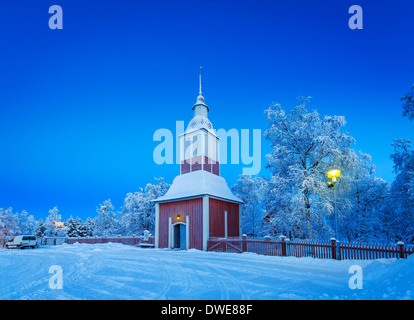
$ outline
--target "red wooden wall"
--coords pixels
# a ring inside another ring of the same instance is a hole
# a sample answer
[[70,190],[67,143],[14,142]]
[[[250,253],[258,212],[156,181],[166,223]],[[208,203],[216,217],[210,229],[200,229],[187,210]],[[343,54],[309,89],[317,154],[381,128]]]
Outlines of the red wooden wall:
[[210,198],[209,201],[209,237],[225,237],[225,223],[224,212],[227,211],[227,217],[228,237],[240,237],[239,222],[239,204],[228,202]]
[[190,248],[194,248],[202,250],[203,246],[202,242],[203,238],[202,213],[203,205],[203,201],[201,197],[196,199],[184,200],[180,201],[161,203],[159,205],[159,248],[168,248],[168,218],[172,216],[172,224],[177,223],[177,215],[180,214],[181,218],[180,222],[187,223],[186,218],[187,214],[189,217],[189,228],[190,232],[189,237]]

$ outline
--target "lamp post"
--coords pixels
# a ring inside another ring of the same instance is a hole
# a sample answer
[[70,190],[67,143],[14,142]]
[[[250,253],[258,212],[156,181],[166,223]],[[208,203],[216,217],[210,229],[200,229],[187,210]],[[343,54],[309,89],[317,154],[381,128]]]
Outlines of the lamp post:
[[[338,178],[340,177],[341,171],[337,169],[332,169],[334,170],[330,170],[327,174],[328,178],[332,179],[332,182],[328,182],[328,188],[329,188],[333,187],[334,191],[334,205],[335,223],[335,238],[337,242],[338,240],[338,215],[336,207],[336,190],[335,186]],[[337,259],[339,259],[339,246],[337,243],[336,247],[336,251]]]

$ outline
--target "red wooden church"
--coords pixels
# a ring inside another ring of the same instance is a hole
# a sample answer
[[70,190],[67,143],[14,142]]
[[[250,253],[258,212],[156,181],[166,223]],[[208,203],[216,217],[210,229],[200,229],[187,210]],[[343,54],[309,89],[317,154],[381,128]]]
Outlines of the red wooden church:
[[220,142],[208,117],[209,108],[205,103],[201,90],[201,75],[200,78],[200,91],[196,103],[193,107],[193,117],[184,133],[180,137],[180,175],[175,178],[169,190],[165,195],[154,200],[156,209],[155,228],[155,246],[159,248],[175,248],[188,249],[193,248],[203,250],[207,250],[207,241],[209,237],[239,237],[241,232],[241,220],[239,206],[242,202],[239,198],[232,194],[224,178],[220,176],[219,150]]

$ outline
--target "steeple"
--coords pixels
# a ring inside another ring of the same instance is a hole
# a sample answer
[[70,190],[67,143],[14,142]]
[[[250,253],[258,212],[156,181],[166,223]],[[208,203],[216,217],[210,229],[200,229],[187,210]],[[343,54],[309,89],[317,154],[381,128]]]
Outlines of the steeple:
[[205,104],[205,100],[203,96],[202,95],[201,73],[202,66],[200,66],[199,83],[199,96],[198,94],[197,100],[192,109],[193,111],[193,115],[194,117],[199,116],[209,117],[208,116],[209,107]]
[[180,153],[181,167],[180,174],[183,174],[195,171],[202,170],[212,173],[216,175],[220,175],[219,158],[219,138],[214,131],[213,126],[208,117],[209,108],[205,103],[204,97],[202,96],[201,75],[201,68],[200,66],[199,83],[199,93],[197,100],[192,109],[194,114],[184,133],[179,136],[180,140]]
[[201,77],[201,72],[202,66],[200,66],[199,82],[199,96],[202,96],[202,92]]

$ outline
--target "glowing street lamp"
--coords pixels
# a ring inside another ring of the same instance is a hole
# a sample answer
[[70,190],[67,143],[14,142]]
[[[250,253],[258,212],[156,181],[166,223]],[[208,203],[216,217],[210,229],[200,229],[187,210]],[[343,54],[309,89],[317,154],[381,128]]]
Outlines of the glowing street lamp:
[[334,170],[330,170],[327,174],[328,178],[332,179],[332,184],[334,184],[337,180],[338,177],[340,177],[341,171],[337,169],[332,169]]
[[[332,182],[328,182],[328,188],[334,187],[334,205],[335,223],[335,228],[336,226],[335,234],[335,238],[337,242],[338,240],[338,215],[336,207],[336,190],[335,186],[337,181],[337,178],[339,178],[342,172],[338,169],[331,169],[327,174],[328,178],[332,179]],[[339,246],[337,243],[336,248],[336,254],[338,260],[339,258]]]

